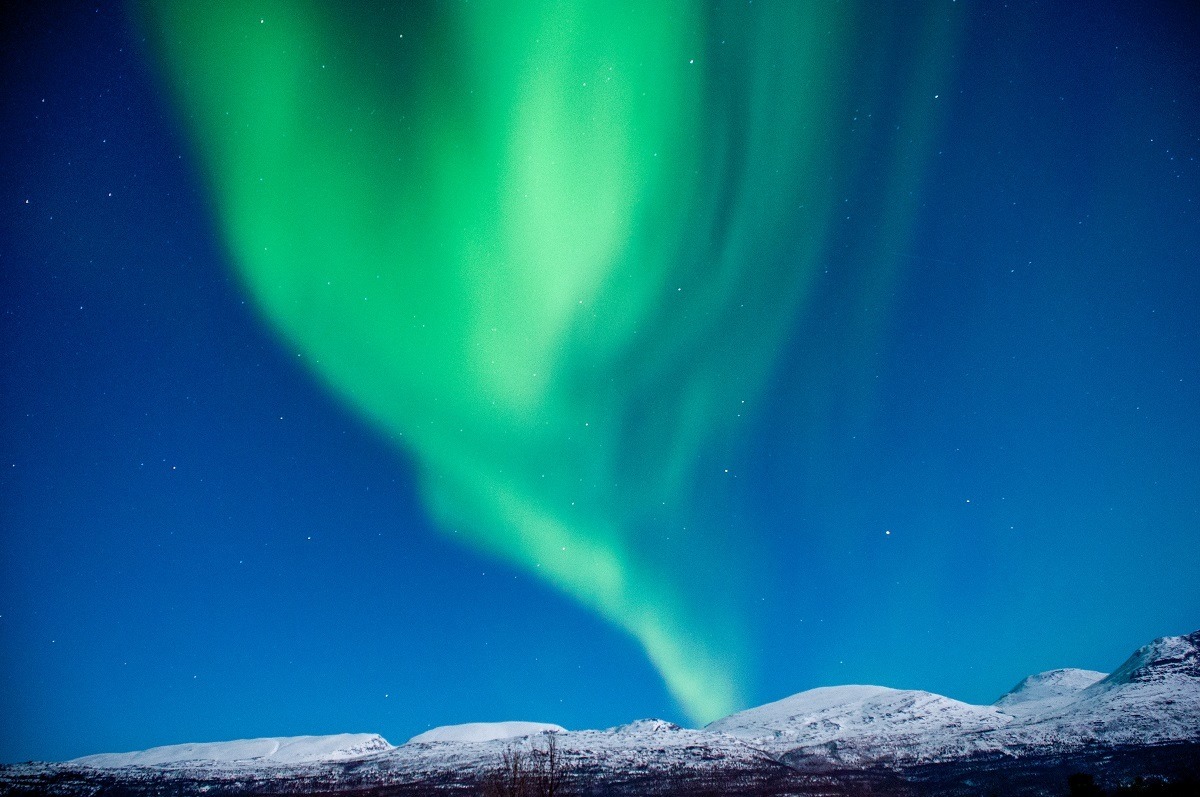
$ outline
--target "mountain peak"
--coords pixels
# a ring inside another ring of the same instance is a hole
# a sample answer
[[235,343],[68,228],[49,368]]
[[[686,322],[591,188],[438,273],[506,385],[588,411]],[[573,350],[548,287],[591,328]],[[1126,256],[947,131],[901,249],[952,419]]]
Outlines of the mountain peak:
[[1089,687],[1107,677],[1106,673],[1084,669],[1064,668],[1047,671],[1029,676],[1024,679],[996,701],[993,705],[1008,714],[1015,716],[1022,716],[1043,711],[1055,704],[1067,701]]
[[902,690],[876,686],[855,685],[812,689],[770,704],[738,713],[712,723],[705,730],[746,738],[773,738],[775,742],[793,746],[809,746],[860,740],[868,746],[879,745],[882,738],[887,737],[886,747],[893,747],[924,736],[952,729],[954,733],[981,732],[999,727],[1011,720],[992,707],[974,706],[921,690]]
[[1162,637],[1140,648],[1103,682],[1108,685],[1144,683],[1154,683],[1177,678],[1200,678],[1200,630],[1187,635]]
[[681,730],[681,726],[664,720],[651,718],[638,720],[611,729],[611,733],[620,734],[647,733],[667,733]]
[[1060,736],[1068,725],[1083,730],[1095,738],[1104,738],[1108,743],[1145,744],[1184,739],[1200,739],[1200,631],[1184,636],[1162,637],[1138,649],[1110,675],[1098,681],[1077,694],[1058,703],[1052,703],[1039,713],[1038,724]]
[[484,722],[442,726],[426,731],[411,738],[407,744],[453,742],[484,742],[518,738],[546,732],[567,732],[564,727],[554,724],[518,721]]
[[357,758],[392,749],[392,745],[377,734],[338,734],[324,736],[272,737],[221,742],[189,743],[157,747],[142,751],[91,755],[76,759],[68,763],[97,768],[115,768],[131,766],[158,766],[182,764],[186,762],[263,765],[282,765]]

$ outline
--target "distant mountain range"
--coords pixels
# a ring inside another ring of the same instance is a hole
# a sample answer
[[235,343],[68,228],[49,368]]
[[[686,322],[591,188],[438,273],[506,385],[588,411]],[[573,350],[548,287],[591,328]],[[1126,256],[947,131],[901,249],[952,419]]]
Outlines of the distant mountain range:
[[1200,782],[1200,633],[1161,638],[1139,649],[1112,674],[1076,669],[1053,670],[1028,677],[990,706],[975,706],[927,692],[871,686],[822,687],[731,715],[696,731],[659,720],[643,720],[607,730],[568,731],[541,723],[477,723],[433,729],[395,747],[375,734],[282,738],[168,746],[132,753],[94,755],[62,763],[33,763],[0,767],[0,793],[74,795],[108,793],[138,795],[323,793],[352,795],[470,793],[482,788],[496,795],[517,794],[496,780],[502,761],[522,760],[530,770],[550,764],[561,776],[557,794],[960,794],[1067,794],[1067,775],[1084,771],[1110,787],[1138,776]]

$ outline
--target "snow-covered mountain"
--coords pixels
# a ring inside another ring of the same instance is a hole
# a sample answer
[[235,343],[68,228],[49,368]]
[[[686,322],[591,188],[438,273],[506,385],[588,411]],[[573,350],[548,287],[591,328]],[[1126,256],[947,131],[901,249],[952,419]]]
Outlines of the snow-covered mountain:
[[556,725],[523,722],[481,723],[434,728],[397,747],[372,734],[266,739],[162,747],[140,752],[89,756],[65,763],[0,767],[0,792],[81,794],[100,781],[132,794],[201,794],[213,789],[246,793],[298,790],[364,794],[382,789],[407,794],[435,793],[444,788],[477,788],[496,772],[502,757],[516,752],[543,766],[552,741],[564,771],[611,794],[708,793],[783,794],[902,793],[914,783],[955,794],[951,784],[991,782],[1007,793],[1019,793],[1011,774],[1017,771],[1035,794],[1038,777],[1060,776],[1084,766],[1125,767],[1131,774],[1176,773],[1200,778],[1200,633],[1162,638],[1140,649],[1111,674],[1065,668],[1029,676],[991,705],[976,706],[926,692],[868,685],[817,688],[721,719],[700,730],[686,729],[662,720],[642,720],[606,730],[567,731]]
[[767,705],[735,714],[710,724],[705,730],[755,741],[778,755],[801,753],[851,763],[879,760],[883,754],[891,758],[932,758],[960,752],[963,739],[1005,727],[1012,719],[990,706],[975,706],[923,691],[890,689],[876,686],[846,686],[813,689]]
[[412,737],[408,743],[483,742],[511,739],[547,732],[565,732],[565,728],[555,724],[515,721],[506,722],[470,723],[437,727]]
[[1011,728],[1012,737],[1026,744],[1048,743],[1055,740],[1074,739],[1080,743],[1133,744],[1155,744],[1183,740],[1200,740],[1200,631],[1185,636],[1161,638],[1139,649],[1114,672],[1056,703],[1052,702],[1039,712],[1025,717]]
[[995,702],[995,706],[1005,713],[1017,717],[1044,714],[1067,703],[1081,691],[1106,677],[1107,673],[1078,669],[1056,669],[1027,677]]
[[182,744],[157,747],[142,751],[91,755],[75,759],[66,763],[93,768],[111,768],[185,765],[191,763],[213,763],[255,765],[285,765],[329,761],[349,760],[392,749],[392,745],[377,734],[337,734],[339,735],[266,738],[220,742]]
[[818,688],[710,723],[705,730],[753,740],[791,764],[824,761],[852,765],[879,763],[904,765],[982,754],[1018,755],[1049,748],[1060,750],[1099,745],[1139,745],[1200,741],[1200,631],[1186,636],[1162,638],[1138,650],[1111,675],[1085,670],[1055,670],[1030,676],[990,706],[975,706],[930,693],[869,686]]

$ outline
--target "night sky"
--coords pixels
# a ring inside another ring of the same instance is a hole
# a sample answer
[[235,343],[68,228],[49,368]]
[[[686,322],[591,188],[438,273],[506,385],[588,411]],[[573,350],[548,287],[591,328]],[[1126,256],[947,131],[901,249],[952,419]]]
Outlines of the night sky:
[[373,731],[396,743],[437,724],[518,719],[597,729],[653,715],[692,726],[815,686],[869,682],[988,703],[1030,673],[1067,666],[1109,670],[1150,638],[1200,628],[1200,33],[1191,4],[926,2],[888,11],[869,3],[600,2],[321,4],[264,0],[244,3],[45,4],[3,13],[0,169],[0,761],[47,760],[181,742]]

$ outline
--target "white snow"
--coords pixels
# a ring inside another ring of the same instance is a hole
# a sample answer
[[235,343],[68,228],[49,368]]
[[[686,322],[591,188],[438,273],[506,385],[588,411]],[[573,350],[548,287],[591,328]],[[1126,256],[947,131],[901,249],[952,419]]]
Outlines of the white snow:
[[193,762],[276,764],[280,765],[353,759],[392,749],[392,745],[377,734],[340,734],[325,736],[274,737],[222,742],[190,743],[157,747],[142,751],[91,755],[75,759],[67,763],[99,768],[109,768],[133,766],[159,766]]
[[656,734],[671,733],[683,730],[679,725],[660,719],[643,719],[609,729],[607,733],[618,734]]
[[1106,677],[1107,673],[1080,669],[1056,669],[1027,677],[993,704],[1005,713],[1019,718],[1045,713],[1068,703],[1082,691]]
[[1200,739],[1200,631],[1184,637],[1165,637],[1138,650],[1111,675],[1085,670],[1055,670],[1028,677],[991,706],[975,706],[933,694],[868,686],[848,686],[816,689],[718,720],[705,728],[755,742],[792,762],[807,756],[838,760],[843,763],[929,761],[987,751],[1019,755],[1021,751],[1050,745],[1058,748],[1102,744],[1149,744]]
[[565,728],[555,724],[516,721],[476,723],[442,726],[435,728],[412,737],[407,743],[484,742],[518,738],[545,732],[566,732]]
[[1093,738],[1111,743],[1141,744],[1200,739],[1200,631],[1186,636],[1161,638],[1139,649],[1114,672],[1078,693],[1075,699],[1037,718],[1037,738],[1047,738],[1072,728],[1081,738]]
[[818,750],[822,754],[846,762],[856,762],[878,757],[880,752],[910,758],[930,758],[958,748],[962,738],[998,729],[1012,720],[993,707],[975,706],[923,691],[893,689],[875,686],[842,686],[813,689],[767,705],[735,714],[710,724],[705,730],[751,739],[778,754]]

